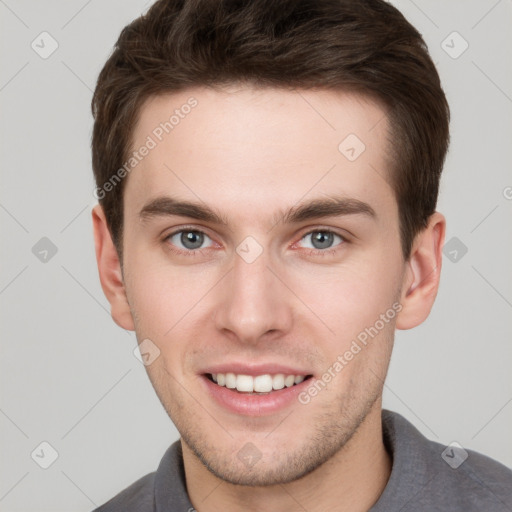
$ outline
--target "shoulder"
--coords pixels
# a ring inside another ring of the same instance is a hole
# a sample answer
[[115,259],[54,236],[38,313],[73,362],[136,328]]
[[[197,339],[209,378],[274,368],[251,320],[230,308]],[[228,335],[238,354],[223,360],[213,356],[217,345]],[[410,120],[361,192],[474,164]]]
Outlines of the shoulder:
[[495,460],[481,453],[455,445],[445,446],[437,442],[427,441],[433,457],[440,459],[442,463],[436,463],[439,470],[437,480],[439,488],[443,493],[443,499],[456,505],[463,511],[478,511],[485,510],[489,512],[500,511],[512,511],[512,470]]
[[107,502],[92,512],[153,512],[157,510],[178,510],[182,511],[193,510],[186,491],[185,477],[183,463],[181,446],[180,441],[175,441],[167,450],[161,460],[157,470],[144,476],[120,492]]
[[153,512],[154,508],[154,484],[156,472],[153,472],[144,476],[120,492],[103,505],[93,511],[94,512]]
[[[389,505],[398,506],[401,511],[436,511],[469,512],[474,511],[499,512],[512,510],[512,471],[502,464],[484,455],[472,450],[467,450],[457,444],[445,445],[429,440],[409,422],[399,414],[384,410],[383,415],[384,440],[388,449],[393,455],[393,464],[391,476],[381,498],[377,503],[376,511],[387,510]],[[385,505],[381,510],[380,505]]]

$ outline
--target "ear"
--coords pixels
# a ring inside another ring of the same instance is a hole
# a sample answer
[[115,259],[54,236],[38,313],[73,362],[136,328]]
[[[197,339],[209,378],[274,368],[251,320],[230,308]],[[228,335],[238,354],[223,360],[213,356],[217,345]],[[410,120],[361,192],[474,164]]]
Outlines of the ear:
[[96,256],[100,280],[103,291],[111,306],[111,315],[115,322],[121,327],[127,330],[134,330],[134,324],[126,294],[119,258],[110,233],[102,207],[98,204],[92,209],[92,216]]
[[442,249],[445,235],[446,223],[444,216],[436,211],[429,219],[427,227],[415,236],[410,257],[406,264],[402,286],[401,301],[402,309],[397,317],[396,328],[401,329],[409,329],[420,325],[429,315],[438,291],[442,261]]

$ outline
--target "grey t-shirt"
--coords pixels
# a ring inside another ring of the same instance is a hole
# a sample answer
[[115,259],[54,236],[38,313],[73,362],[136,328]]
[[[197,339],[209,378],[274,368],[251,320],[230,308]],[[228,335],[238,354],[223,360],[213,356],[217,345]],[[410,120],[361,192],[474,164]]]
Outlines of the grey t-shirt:
[[[427,439],[413,425],[400,415],[383,409],[382,413],[384,442],[393,459],[392,470],[388,483],[376,504],[371,508],[370,512],[427,512],[439,511],[462,512],[512,512],[512,470],[490,458],[471,450],[465,451],[457,446],[447,447]],[[178,440],[168,448],[161,461],[157,471],[144,476],[93,512],[190,512],[195,511],[187,495],[181,447]]]

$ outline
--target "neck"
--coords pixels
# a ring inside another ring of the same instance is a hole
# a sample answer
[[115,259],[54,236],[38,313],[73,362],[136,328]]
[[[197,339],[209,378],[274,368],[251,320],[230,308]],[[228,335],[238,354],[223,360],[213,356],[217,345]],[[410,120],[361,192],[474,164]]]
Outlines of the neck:
[[298,480],[285,484],[261,487],[254,487],[234,485],[217,478],[201,463],[186,444],[181,440],[188,494],[197,512],[211,512],[221,510],[228,512],[243,510],[251,512],[264,512],[271,510],[276,512],[302,509],[310,512],[347,511],[356,512],[369,510],[383,492],[391,472],[392,461],[383,444],[380,400],[378,400],[359,428],[349,441],[330,459],[312,472]]

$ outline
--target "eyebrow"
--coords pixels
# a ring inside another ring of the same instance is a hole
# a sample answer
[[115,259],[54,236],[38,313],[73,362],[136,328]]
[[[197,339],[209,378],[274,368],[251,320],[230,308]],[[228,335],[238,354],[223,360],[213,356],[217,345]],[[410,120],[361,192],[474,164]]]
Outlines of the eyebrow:
[[182,216],[225,226],[229,223],[222,215],[206,205],[200,203],[180,200],[167,196],[163,196],[153,200],[144,205],[139,214],[139,218],[143,221],[156,217],[169,216]]
[[[293,224],[321,218],[360,214],[375,219],[377,216],[374,209],[368,204],[357,199],[333,196],[328,195],[326,199],[314,199],[309,202],[296,205],[284,211],[280,211],[275,214],[273,220],[274,225],[281,222]],[[182,216],[224,226],[228,225],[227,219],[219,212],[203,203],[184,201],[168,196],[163,196],[154,199],[145,204],[138,215],[142,222],[155,217]]]
[[352,198],[327,196],[327,199],[315,199],[307,203],[300,204],[289,209],[280,215],[282,223],[296,223],[326,217],[333,217],[358,214],[362,214],[374,219],[377,216],[373,208],[368,204],[362,201]]

